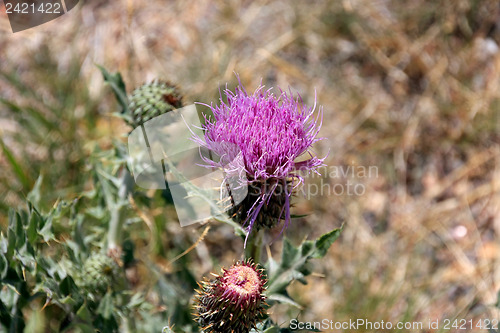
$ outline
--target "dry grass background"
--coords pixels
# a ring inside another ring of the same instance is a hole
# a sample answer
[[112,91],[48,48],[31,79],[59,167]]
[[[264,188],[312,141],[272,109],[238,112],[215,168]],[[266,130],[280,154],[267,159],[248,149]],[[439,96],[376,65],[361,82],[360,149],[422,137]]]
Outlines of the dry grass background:
[[[74,192],[91,144],[109,145],[111,138],[127,133],[123,125],[109,115],[116,107],[95,63],[122,73],[129,89],[159,75],[177,83],[185,92],[187,101],[216,101],[218,85],[235,82],[235,71],[250,90],[262,81],[268,86],[290,86],[312,104],[315,96],[324,109],[322,135],[328,139],[316,145],[319,156],[328,153],[327,165],[378,166],[378,177],[352,180],[363,183],[367,192],[361,196],[321,196],[308,201],[298,199],[296,212],[311,214],[295,221],[286,234],[296,242],[306,236],[313,237],[345,223],[345,230],[324,261],[315,265],[317,273],[306,286],[294,284],[293,293],[305,308],[289,312],[279,307],[272,316],[283,323],[291,315],[309,322],[326,318],[338,321],[361,318],[377,321],[423,321],[448,318],[500,318],[493,308],[500,285],[500,11],[498,1],[431,0],[257,1],[117,1],[89,1],[56,21],[13,35],[5,17],[0,20],[0,72],[12,74],[42,97],[42,101],[65,100],[53,91],[74,95],[71,104],[63,104],[59,126],[68,132],[48,131],[47,136],[58,149],[47,150],[43,142],[21,140],[15,135],[30,136],[24,124],[0,106],[0,134],[26,171],[26,185],[18,182],[4,153],[0,155],[0,196],[4,204],[17,205],[40,170],[47,175],[53,166],[64,164],[67,171],[47,185],[48,201]],[[213,267],[206,254],[211,251],[225,264],[241,253],[240,244],[222,227],[214,227],[192,256],[202,264],[201,273]],[[25,106],[37,102],[16,88],[4,75],[0,80],[0,96]],[[171,223],[163,236],[167,243],[172,234],[184,233],[195,240],[201,229],[179,227]],[[54,87],[68,75],[67,90]],[[220,250],[220,241],[228,242],[229,251]],[[161,210],[147,213],[161,218]],[[344,183],[348,179],[324,180]],[[279,244],[270,247],[275,255]]]

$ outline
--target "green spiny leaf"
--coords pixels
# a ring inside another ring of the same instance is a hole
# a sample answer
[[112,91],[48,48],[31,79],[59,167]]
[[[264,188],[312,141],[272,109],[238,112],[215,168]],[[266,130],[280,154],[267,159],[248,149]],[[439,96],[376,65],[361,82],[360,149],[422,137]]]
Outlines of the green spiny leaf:
[[271,306],[271,302],[273,302],[273,301],[278,303],[291,305],[297,308],[302,309],[302,306],[296,302],[290,297],[288,295],[278,294],[273,294],[268,296],[268,302]]
[[32,190],[28,193],[27,198],[28,201],[32,203],[35,207],[38,207],[40,202],[41,194],[41,186],[43,181],[43,177],[44,176],[40,175],[35,183]]
[[101,315],[104,319],[110,319],[113,315],[114,310],[114,306],[111,292],[107,292],[105,296],[102,299],[97,310],[97,313]]
[[[13,209],[9,209],[9,216],[8,221],[9,219],[7,239],[8,240],[7,253],[7,259],[11,259],[17,244],[19,225],[22,231],[22,225],[19,220],[19,216]],[[21,236],[23,236],[22,232]]]
[[122,108],[124,114],[129,114],[128,109],[129,102],[128,99],[125,84],[120,73],[118,72],[114,74],[109,73],[103,66],[97,65],[101,72],[103,76],[105,81],[110,85],[114,93],[117,100]]
[[83,304],[78,310],[76,313],[77,317],[85,322],[91,322],[92,318],[92,316],[86,304]]
[[28,239],[28,243],[34,244],[38,237],[38,226],[41,219],[41,217],[38,213],[37,211],[32,211],[32,212],[29,217],[29,219],[28,226],[26,231]]
[[312,258],[318,259],[324,257],[331,246],[338,238],[340,235],[343,229],[343,227],[342,227],[338,229],[335,229],[319,237],[316,241],[315,246],[313,252]]
[[283,240],[283,246],[281,262],[277,264],[271,257],[266,266],[267,266],[269,277],[269,282],[266,294],[271,295],[275,293],[279,294],[283,294],[287,287],[294,279],[304,283],[306,282],[305,277],[311,273],[307,265],[310,259],[315,259],[324,257],[328,249],[339,236],[343,228],[332,230],[332,231],[321,236],[314,241],[308,240],[303,241],[301,245],[297,247],[293,246],[286,236]]
[[45,217],[43,218],[42,218],[39,224],[39,228],[38,233],[43,238],[45,242],[55,239],[55,237],[52,230],[52,224],[53,218],[51,217]]

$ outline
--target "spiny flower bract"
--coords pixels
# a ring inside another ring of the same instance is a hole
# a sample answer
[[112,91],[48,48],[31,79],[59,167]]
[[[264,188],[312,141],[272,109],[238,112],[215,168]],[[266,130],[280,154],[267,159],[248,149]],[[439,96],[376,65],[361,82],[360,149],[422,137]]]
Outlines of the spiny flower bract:
[[243,262],[238,262],[227,269],[222,269],[221,275],[216,275],[215,280],[211,281],[206,280],[199,284],[199,289],[195,298],[196,303],[195,308],[195,313],[198,323],[205,333],[245,333],[250,332],[263,317],[265,313],[266,299],[264,294],[265,286],[267,281],[262,271],[252,261],[245,261]]

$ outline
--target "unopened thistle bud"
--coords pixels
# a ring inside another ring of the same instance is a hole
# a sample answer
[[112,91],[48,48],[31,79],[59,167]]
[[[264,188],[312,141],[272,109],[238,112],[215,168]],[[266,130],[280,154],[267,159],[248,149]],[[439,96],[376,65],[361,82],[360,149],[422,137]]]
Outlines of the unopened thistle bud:
[[134,128],[139,126],[151,119],[168,112],[182,107],[182,96],[176,86],[168,82],[159,80],[154,80],[153,82],[145,84],[135,89],[132,93],[129,99],[130,100],[129,107],[131,114],[131,118],[127,122]]
[[122,281],[121,278],[121,270],[118,264],[110,257],[103,253],[97,253],[88,258],[85,262],[76,282],[79,287],[88,292],[89,299],[96,301],[110,289],[114,290],[119,286]]
[[265,302],[266,298],[264,294],[266,279],[261,269],[258,269],[252,261],[240,262],[235,264],[228,269],[223,269],[221,275],[217,275],[214,281],[203,281],[196,295],[196,304],[195,308],[196,312],[197,320],[202,330],[206,333],[248,333],[264,317],[266,304]]

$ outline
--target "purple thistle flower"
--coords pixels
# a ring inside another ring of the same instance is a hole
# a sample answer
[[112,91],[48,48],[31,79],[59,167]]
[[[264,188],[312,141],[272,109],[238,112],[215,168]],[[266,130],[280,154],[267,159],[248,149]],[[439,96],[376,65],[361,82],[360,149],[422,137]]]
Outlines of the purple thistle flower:
[[[272,94],[271,89],[265,90],[261,84],[253,94],[248,94],[240,82],[234,93],[226,87],[224,92],[228,102],[223,101],[221,96],[219,105],[207,105],[213,111],[213,119],[209,118],[204,125],[205,141],[198,139],[199,144],[213,152],[221,159],[217,162],[204,158],[210,166],[223,168],[227,179],[238,178],[240,186],[248,186],[249,192],[246,199],[230,211],[235,219],[244,225],[249,235],[253,228],[272,227],[280,220],[285,219],[284,229],[288,226],[291,218],[290,209],[290,199],[294,188],[300,185],[304,180],[299,171],[306,172],[315,171],[324,162],[312,154],[310,149],[313,144],[321,139],[316,137],[321,126],[322,110],[320,106],[318,115],[314,117],[316,102],[312,108],[303,105],[301,97],[294,99],[293,94],[280,90],[278,95]],[[308,157],[299,161],[295,160],[304,155]]]

